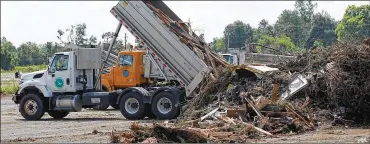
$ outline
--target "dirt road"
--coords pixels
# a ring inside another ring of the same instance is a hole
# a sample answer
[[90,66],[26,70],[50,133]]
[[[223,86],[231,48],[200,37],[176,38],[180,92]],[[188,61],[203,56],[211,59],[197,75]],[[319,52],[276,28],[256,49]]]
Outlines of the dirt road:
[[[110,143],[110,132],[115,129],[118,130],[124,130],[129,128],[131,121],[125,120],[119,111],[114,110],[100,111],[87,110],[85,109],[81,112],[70,113],[64,120],[54,120],[46,113],[42,119],[38,121],[25,121],[18,111],[18,106],[11,101],[11,97],[7,96],[1,98],[1,143],[14,142],[29,142],[52,143],[74,142],[91,143]],[[251,139],[250,142],[288,143],[311,142],[315,143],[320,142],[347,142],[362,143],[370,142],[370,129],[336,129],[334,130],[319,130],[300,135],[286,136],[278,138]],[[154,120],[142,120],[141,123],[152,123]],[[163,122],[157,120],[155,122]],[[93,133],[95,129],[97,132]]]

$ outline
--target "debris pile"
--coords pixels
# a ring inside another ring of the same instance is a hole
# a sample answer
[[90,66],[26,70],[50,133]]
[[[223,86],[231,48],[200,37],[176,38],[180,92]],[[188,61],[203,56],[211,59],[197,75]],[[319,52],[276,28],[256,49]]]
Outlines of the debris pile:
[[341,124],[352,126],[369,124],[370,108],[370,77],[369,73],[370,67],[370,46],[338,43],[326,49],[318,48],[308,51],[298,56],[296,60],[280,64],[279,71],[268,72],[262,77],[241,76],[237,72],[225,69],[221,72],[218,79],[206,81],[200,86],[200,94],[188,102],[179,118],[170,126],[166,124],[153,124],[153,126],[141,126],[135,123],[131,127],[131,132],[114,132],[112,136],[118,137],[120,142],[143,142],[147,143],[178,142],[246,142],[253,138],[283,136],[289,134],[296,134],[316,129],[321,123]]
[[370,109],[370,96],[369,92],[370,88],[370,77],[369,73],[370,67],[370,46],[363,44],[358,45],[341,43],[337,43],[328,49],[316,49],[303,54],[296,61],[292,61],[279,68],[280,70],[285,71],[307,73],[312,73],[313,75],[310,81],[310,84],[307,89],[307,93],[313,101],[311,104],[317,109],[327,110],[331,110],[331,116],[337,122],[348,124],[369,124]]

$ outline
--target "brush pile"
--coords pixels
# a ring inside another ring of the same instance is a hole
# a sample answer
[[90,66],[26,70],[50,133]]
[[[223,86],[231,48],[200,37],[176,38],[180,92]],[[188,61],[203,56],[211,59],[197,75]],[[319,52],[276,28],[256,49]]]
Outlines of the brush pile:
[[369,76],[370,68],[370,46],[364,44],[358,45],[338,43],[327,49],[316,49],[301,55],[301,57],[296,61],[292,61],[281,67],[280,70],[286,71],[297,72],[312,73],[313,75],[311,82],[307,89],[307,93],[313,101],[312,105],[320,109],[328,109],[333,111],[333,117],[342,119],[338,121],[351,122],[347,124],[369,124],[370,109],[370,74]]
[[[179,118],[170,126],[166,124],[153,124],[153,126],[140,126],[134,123],[129,132],[113,132],[111,137],[117,137],[116,140],[122,142],[143,142],[147,143],[182,142],[247,142],[254,138],[284,136],[288,134],[296,134],[313,130],[324,123],[352,126],[368,125],[370,113],[370,46],[364,44],[358,45],[338,43],[328,48],[318,48],[310,50],[298,56],[296,60],[280,64],[279,71],[268,72],[262,77],[243,77],[234,72],[224,69],[216,80],[209,80],[200,85],[200,94],[188,102]],[[279,101],[295,74],[302,74],[307,80],[309,84],[285,100]]]

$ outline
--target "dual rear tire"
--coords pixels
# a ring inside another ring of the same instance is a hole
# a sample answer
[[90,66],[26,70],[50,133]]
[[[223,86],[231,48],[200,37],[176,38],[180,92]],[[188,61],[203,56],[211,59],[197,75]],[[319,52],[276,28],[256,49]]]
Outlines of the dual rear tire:
[[126,119],[133,120],[137,120],[142,119],[146,117],[150,118],[167,119],[171,119],[176,118],[179,114],[180,109],[179,106],[179,98],[177,95],[173,95],[172,93],[164,91],[162,91],[155,95],[153,99],[151,104],[144,103],[144,98],[140,94],[133,92],[129,92],[123,95],[121,99],[120,98],[120,103],[119,107],[122,114]]

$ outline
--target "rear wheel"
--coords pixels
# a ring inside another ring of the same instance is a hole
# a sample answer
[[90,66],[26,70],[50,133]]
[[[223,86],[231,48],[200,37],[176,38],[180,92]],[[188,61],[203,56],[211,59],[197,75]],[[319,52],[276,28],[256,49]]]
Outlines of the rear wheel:
[[51,110],[53,111],[48,111],[48,114],[55,119],[61,119],[65,117],[69,114],[69,112],[63,111],[57,111]]
[[160,119],[171,119],[176,118],[177,115],[179,111],[179,99],[177,95],[173,95],[172,93],[163,91],[155,95],[155,96],[152,102],[152,106],[151,106],[153,114],[159,118]]
[[44,103],[43,99],[38,96],[37,94],[36,94],[31,93],[27,94],[21,99],[20,104],[19,110],[22,116],[27,120],[37,120],[41,118],[44,114],[45,113],[44,108]]
[[146,105],[143,102],[143,97],[136,93],[132,92],[127,92],[129,93],[124,94],[120,100],[120,104],[119,107],[121,112],[124,117],[130,120],[134,120],[143,119],[145,116],[145,109]]

